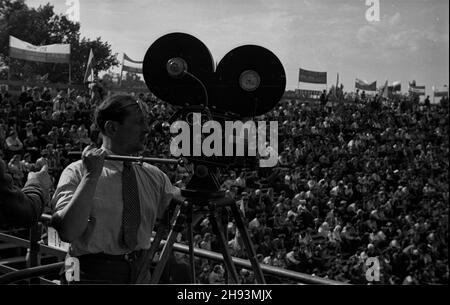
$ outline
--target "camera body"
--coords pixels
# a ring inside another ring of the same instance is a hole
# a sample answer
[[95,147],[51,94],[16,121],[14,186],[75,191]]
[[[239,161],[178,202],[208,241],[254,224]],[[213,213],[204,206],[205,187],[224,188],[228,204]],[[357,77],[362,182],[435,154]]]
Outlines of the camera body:
[[[235,48],[226,54],[216,66],[209,50],[200,40],[189,34],[176,32],[165,35],[156,40],[147,50],[143,63],[143,75],[148,88],[158,98],[178,108],[176,112],[165,126],[178,141],[171,146],[172,156],[185,158],[208,167],[255,167],[262,154],[259,150],[267,148],[265,135],[273,126],[260,126],[259,122],[253,122],[252,119],[269,111],[277,104],[284,93],[286,84],[286,75],[282,64],[275,54],[263,47],[255,45],[246,45]],[[257,133],[264,132],[264,137]]]

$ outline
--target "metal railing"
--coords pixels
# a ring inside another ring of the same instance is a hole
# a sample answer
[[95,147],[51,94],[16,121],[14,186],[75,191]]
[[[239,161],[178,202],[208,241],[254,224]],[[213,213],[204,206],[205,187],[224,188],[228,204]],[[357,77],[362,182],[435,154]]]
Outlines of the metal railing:
[[17,281],[35,277],[44,276],[52,273],[59,272],[64,265],[64,262],[60,262],[56,263],[48,264],[45,265],[18,270],[12,271],[0,277],[0,284],[8,284],[13,283]]
[[[0,264],[0,274],[6,273],[6,275],[0,276],[0,284],[30,278],[47,275],[55,272],[62,268],[64,262],[61,262],[40,266],[40,258],[41,254],[45,254],[57,257],[59,259],[64,259],[67,253],[64,250],[39,243],[36,232],[40,228],[35,226],[30,229],[30,240],[25,239],[0,232],[0,241],[11,243],[21,247],[30,249],[29,253],[28,264],[30,268],[19,270]],[[336,281],[322,278],[306,274],[272,266],[261,264],[261,268],[264,274],[284,278],[296,283],[305,284],[342,285],[346,283]],[[223,262],[224,260],[221,254],[203,249],[198,248],[194,248],[194,256],[219,262]],[[248,260],[235,257],[231,257],[234,263],[237,267],[252,269],[250,261]],[[185,254],[189,254],[189,246],[181,243],[174,243],[173,250]],[[33,283],[52,283],[54,282],[41,278]],[[43,215],[42,221],[46,222],[50,219],[48,215]]]

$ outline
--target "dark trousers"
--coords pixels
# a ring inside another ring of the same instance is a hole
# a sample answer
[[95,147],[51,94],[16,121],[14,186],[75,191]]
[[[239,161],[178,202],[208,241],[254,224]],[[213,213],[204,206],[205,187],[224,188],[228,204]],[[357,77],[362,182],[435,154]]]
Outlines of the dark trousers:
[[[147,251],[138,251],[135,256],[126,259],[123,255],[119,256],[108,255],[100,253],[84,255],[78,257],[80,265],[80,281],[70,283],[73,284],[135,284],[138,274],[142,268]],[[190,267],[187,261],[178,261],[172,253],[169,258],[166,264],[159,283],[174,284],[184,284],[191,283],[190,274]],[[151,273],[150,270],[147,270],[144,282],[138,284],[145,284],[149,282]],[[62,284],[68,284],[65,277],[65,273],[63,269],[61,281]],[[156,264],[152,263],[149,268],[154,268]]]
[[[145,258],[146,251],[137,251],[130,255],[111,255],[100,253],[83,255],[78,257],[80,265],[80,282],[72,282],[72,284],[135,284],[139,272]],[[63,274],[63,283],[67,283]],[[149,279],[150,272],[151,271],[147,270]]]

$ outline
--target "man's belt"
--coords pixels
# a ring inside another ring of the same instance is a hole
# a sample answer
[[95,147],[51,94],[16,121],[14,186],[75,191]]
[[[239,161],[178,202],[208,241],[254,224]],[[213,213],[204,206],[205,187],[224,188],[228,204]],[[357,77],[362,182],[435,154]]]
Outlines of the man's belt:
[[103,253],[87,254],[79,256],[78,258],[82,260],[87,259],[87,260],[91,259],[96,260],[102,260],[119,261],[123,261],[132,262],[136,260],[141,257],[144,253],[145,250],[137,250],[124,254],[118,255],[114,255]]

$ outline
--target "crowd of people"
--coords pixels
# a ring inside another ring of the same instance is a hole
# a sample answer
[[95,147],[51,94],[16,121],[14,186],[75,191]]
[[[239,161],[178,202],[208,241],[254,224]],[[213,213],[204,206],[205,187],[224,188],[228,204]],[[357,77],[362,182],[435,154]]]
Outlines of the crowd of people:
[[[305,103],[295,99],[283,99],[275,108],[257,120],[279,121],[279,162],[275,168],[242,167],[224,170],[219,178],[226,195],[234,199],[245,219],[260,263],[350,283],[367,284],[368,258],[377,258],[379,268],[379,280],[373,284],[448,284],[448,156],[449,148],[448,129],[449,123],[448,98],[444,97],[439,104],[420,103],[415,97],[399,95],[386,100],[378,96],[362,96],[358,93],[349,94],[342,102]],[[91,142],[98,143],[98,130],[93,121],[93,113],[98,101],[85,92],[46,89],[37,87],[28,89],[19,96],[9,94],[5,88],[0,88],[0,157],[8,163],[8,169],[17,185],[21,186],[25,183],[28,172],[38,170],[46,163],[56,184],[63,169],[73,161],[67,154],[73,150],[80,151]],[[135,97],[146,103],[152,125],[146,139],[144,155],[156,157],[170,157],[170,134],[166,123],[176,110],[172,106],[149,95],[140,94]],[[205,259],[197,259],[197,280],[202,283],[225,283],[224,266]],[[204,217],[194,228],[194,244],[201,249],[220,251],[208,219]],[[230,252],[235,256],[246,258],[241,232],[237,231],[234,219],[230,216],[227,232]],[[175,185],[185,188],[190,176],[189,172],[185,167],[163,165],[163,169]],[[243,283],[254,283],[254,271],[243,269],[238,272]],[[270,277],[273,282],[284,280]],[[182,255],[178,255],[178,260],[186,260]],[[179,242],[186,242],[183,235]]]

